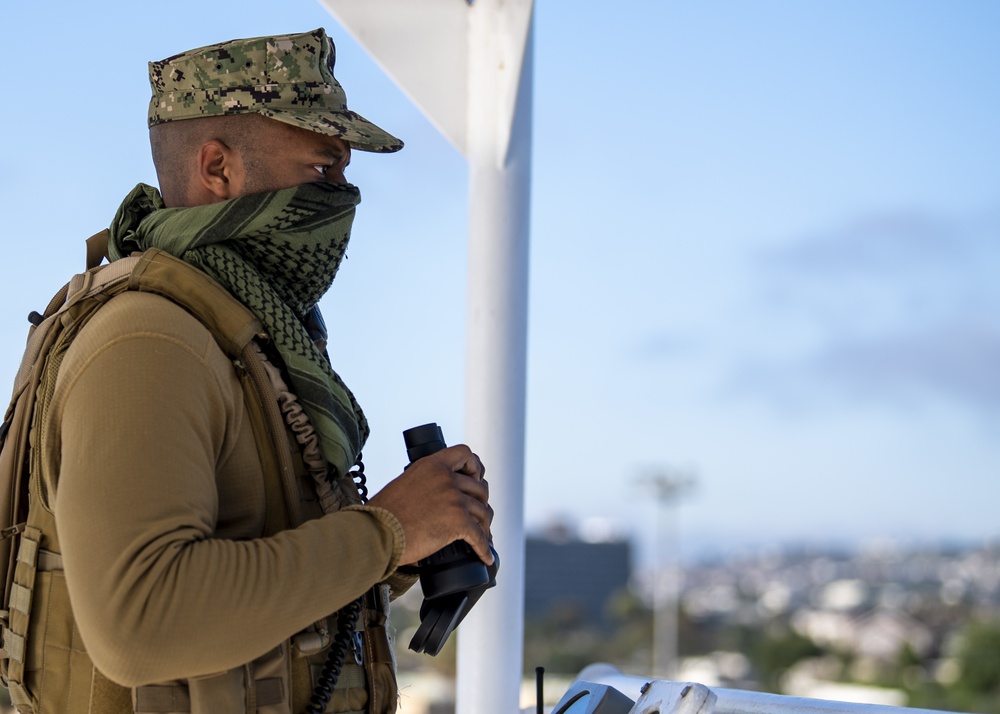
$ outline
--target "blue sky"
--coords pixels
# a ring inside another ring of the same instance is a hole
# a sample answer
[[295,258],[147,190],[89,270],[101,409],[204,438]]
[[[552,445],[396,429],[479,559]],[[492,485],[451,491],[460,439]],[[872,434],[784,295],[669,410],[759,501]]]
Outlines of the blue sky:
[[[636,480],[650,471],[669,469],[696,474],[697,484],[679,507],[681,537],[688,552],[781,542],[865,541],[872,539],[994,539],[1000,534],[995,504],[1000,502],[1000,87],[1000,6],[990,0],[954,2],[569,2],[536,2],[526,517],[532,527],[559,516],[578,523],[597,518],[648,541],[655,509]],[[108,224],[121,199],[137,181],[155,182],[145,129],[146,61],[226,39],[327,27],[339,46],[337,71],[353,107],[407,141],[406,150],[395,156],[355,155],[349,177],[363,192],[348,260],[323,306],[335,338],[334,365],[358,396],[375,428],[365,460],[375,485],[395,475],[404,462],[400,431],[436,419],[452,442],[462,438],[467,175],[464,162],[317,2],[60,2],[3,4],[0,15],[8,50],[0,161],[3,260],[0,371],[12,381],[29,313],[83,264],[82,240]]]

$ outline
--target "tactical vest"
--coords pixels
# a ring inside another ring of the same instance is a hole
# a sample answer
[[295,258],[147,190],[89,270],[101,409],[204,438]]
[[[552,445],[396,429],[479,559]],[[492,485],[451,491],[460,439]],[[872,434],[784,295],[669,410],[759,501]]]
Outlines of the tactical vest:
[[[0,575],[6,584],[1,619],[0,673],[20,714],[293,714],[291,696],[313,688],[330,640],[324,623],[297,635],[251,663],[216,675],[129,689],[111,682],[96,669],[85,650],[75,624],[62,571],[61,551],[46,486],[40,477],[41,451],[33,448],[51,398],[61,361],[75,336],[104,303],[128,289],[151,292],[170,299],[198,318],[233,364],[243,389],[245,403],[262,463],[267,499],[265,537],[300,523],[297,462],[272,382],[266,371],[254,338],[263,337],[261,322],[208,275],[156,248],[97,268],[100,257],[88,241],[88,271],[75,277],[54,297],[42,316],[33,312],[27,346],[0,434]],[[355,714],[385,714],[396,710],[395,666],[386,629],[388,594],[383,585],[369,591],[358,627],[362,632],[364,663],[358,666],[349,655],[327,711]]]

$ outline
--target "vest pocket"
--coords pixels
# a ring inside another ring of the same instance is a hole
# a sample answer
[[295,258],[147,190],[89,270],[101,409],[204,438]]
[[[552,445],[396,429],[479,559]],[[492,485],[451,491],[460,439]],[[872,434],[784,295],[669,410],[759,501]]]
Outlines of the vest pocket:
[[293,714],[290,706],[291,688],[291,680],[289,646],[286,642],[255,660],[250,667],[254,682],[254,695],[257,714]]
[[[341,672],[325,712],[329,714],[366,714],[369,710],[369,697],[365,671],[351,660],[343,664]],[[320,679],[323,665],[312,665],[311,670],[311,677],[314,684]],[[352,658],[349,652],[348,659]]]
[[369,713],[374,714],[391,714],[396,711],[398,701],[398,687],[396,679],[396,665],[386,613],[389,605],[389,591],[387,585],[378,585],[370,593],[373,607],[366,607],[363,613],[366,623],[364,635],[364,651],[370,700]]
[[245,714],[249,710],[245,685],[244,668],[237,668],[219,674],[171,683],[141,686],[132,690],[133,710],[138,714]]
[[132,700],[135,714],[245,714],[250,711],[256,714],[292,714],[289,704],[289,665],[287,644],[282,644],[250,664],[213,675],[138,687],[132,690]]

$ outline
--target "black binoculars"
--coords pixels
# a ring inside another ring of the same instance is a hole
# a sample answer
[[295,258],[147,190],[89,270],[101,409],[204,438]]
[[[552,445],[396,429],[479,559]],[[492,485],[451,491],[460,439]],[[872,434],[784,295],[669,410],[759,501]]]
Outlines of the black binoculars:
[[[496,585],[496,577],[499,567],[499,558],[491,544],[490,549],[495,561],[488,567],[465,541],[456,541],[417,563],[424,600],[420,609],[420,624],[408,647],[412,650],[432,655],[438,654],[447,639],[486,590]],[[409,463],[446,448],[441,428],[434,422],[403,431]]]

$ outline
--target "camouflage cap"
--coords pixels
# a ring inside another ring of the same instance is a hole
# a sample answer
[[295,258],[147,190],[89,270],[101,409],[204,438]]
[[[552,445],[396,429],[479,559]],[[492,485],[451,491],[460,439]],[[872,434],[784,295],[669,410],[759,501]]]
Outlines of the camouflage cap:
[[152,92],[148,120],[150,127],[167,122],[202,117],[256,113],[302,128],[343,139],[353,148],[372,152],[395,152],[404,146],[401,141],[347,108],[346,94],[334,75],[335,47],[323,28],[302,34],[234,40],[189,51],[148,65]]

